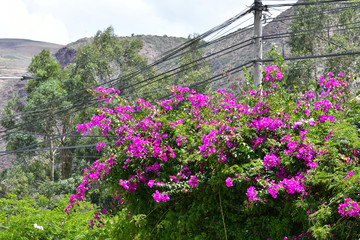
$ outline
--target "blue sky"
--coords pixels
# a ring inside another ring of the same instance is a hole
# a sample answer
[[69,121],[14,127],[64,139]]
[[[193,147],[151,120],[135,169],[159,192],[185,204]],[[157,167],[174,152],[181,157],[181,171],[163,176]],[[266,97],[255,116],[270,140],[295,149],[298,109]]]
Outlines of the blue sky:
[[[202,33],[234,16],[252,4],[253,0],[139,0],[0,0],[0,38],[21,38],[63,44],[67,44],[84,37],[91,37],[99,30],[103,30],[109,26],[113,26],[117,35],[122,36],[128,36],[132,34],[146,34],[185,37],[193,33]],[[264,1],[265,4],[274,3],[295,2],[282,0],[276,1]],[[252,23],[251,14],[243,19],[250,19],[247,23]],[[278,14],[279,10],[272,13]]]

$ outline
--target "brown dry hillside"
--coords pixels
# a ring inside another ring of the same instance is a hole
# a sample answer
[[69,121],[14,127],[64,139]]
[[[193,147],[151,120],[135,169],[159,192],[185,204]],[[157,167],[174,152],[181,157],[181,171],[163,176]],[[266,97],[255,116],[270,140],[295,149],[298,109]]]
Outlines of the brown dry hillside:
[[[26,74],[26,70],[31,61],[32,57],[40,52],[44,49],[49,49],[53,53],[57,52],[64,45],[55,44],[44,42],[21,39],[0,39],[0,76],[7,76],[11,77],[16,76],[21,76]],[[0,91],[2,92],[2,96],[0,99],[0,110],[2,110],[5,102],[12,96],[14,91],[18,91],[25,83],[17,80],[0,80]]]

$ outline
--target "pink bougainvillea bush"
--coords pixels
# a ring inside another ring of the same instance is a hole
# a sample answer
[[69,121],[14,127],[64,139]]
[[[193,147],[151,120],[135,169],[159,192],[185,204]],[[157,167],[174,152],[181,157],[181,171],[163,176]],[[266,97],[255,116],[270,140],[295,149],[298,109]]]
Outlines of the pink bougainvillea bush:
[[[93,89],[90,93],[116,106],[112,108],[101,108],[89,123],[78,125],[78,131],[85,133],[96,131],[108,137],[109,142],[99,142],[96,148],[104,155],[84,171],[83,182],[72,197],[66,211],[71,212],[86,196],[94,184],[104,184],[114,199],[112,212],[122,209],[129,210],[128,222],[137,222],[136,229],[128,236],[153,239],[276,239],[345,238],[354,239],[360,235],[359,206],[360,202],[359,169],[358,163],[359,151],[358,131],[347,119],[351,97],[348,90],[352,75],[330,73],[296,93],[288,93],[283,82],[284,75],[276,65],[264,68],[263,86],[261,90],[248,90],[237,99],[223,88],[214,93],[199,93],[186,87],[174,86],[170,88],[172,98],[152,104],[142,99],[132,102],[122,98],[114,89]],[[126,225],[119,223],[119,236]],[[99,221],[97,216],[91,223]]]

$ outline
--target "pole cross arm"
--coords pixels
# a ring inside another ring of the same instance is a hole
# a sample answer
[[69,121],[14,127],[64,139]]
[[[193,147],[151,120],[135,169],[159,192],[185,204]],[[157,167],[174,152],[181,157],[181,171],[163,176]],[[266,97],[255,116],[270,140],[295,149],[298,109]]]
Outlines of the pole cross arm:
[[19,79],[21,80],[25,80],[36,79],[40,79],[40,77],[35,77],[27,76],[23,76]]
[[250,9],[250,11],[269,11],[268,5],[264,5],[260,4],[262,5],[258,4],[253,5]]

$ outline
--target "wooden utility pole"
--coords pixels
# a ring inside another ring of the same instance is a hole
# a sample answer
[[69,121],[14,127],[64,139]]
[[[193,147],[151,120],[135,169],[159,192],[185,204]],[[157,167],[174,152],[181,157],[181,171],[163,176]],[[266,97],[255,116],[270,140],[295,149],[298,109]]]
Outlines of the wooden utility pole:
[[51,139],[49,144],[50,146],[50,181],[54,182],[54,178],[55,166],[54,151],[53,150],[53,142]]
[[261,63],[262,57],[262,21],[261,23],[263,7],[262,0],[254,0],[254,6],[253,8],[255,12],[254,17],[254,40],[255,38],[254,47],[254,83],[255,89],[259,89],[260,87],[261,82],[262,78],[262,61]]

